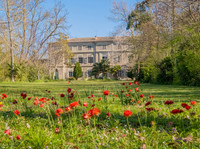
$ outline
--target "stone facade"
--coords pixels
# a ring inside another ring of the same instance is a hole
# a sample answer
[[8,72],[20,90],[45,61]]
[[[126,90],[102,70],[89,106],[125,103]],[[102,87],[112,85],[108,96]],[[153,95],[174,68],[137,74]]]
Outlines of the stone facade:
[[73,77],[73,72],[74,66],[76,62],[79,62],[82,68],[83,73],[83,77],[88,78],[91,72],[94,63],[98,63],[103,59],[108,59],[110,63],[111,68],[116,65],[120,65],[123,69],[118,74],[120,78],[127,78],[127,68],[129,67],[130,63],[130,57],[131,53],[127,44],[124,44],[125,37],[95,37],[93,38],[77,38],[69,39],[68,41],[68,45],[71,50],[74,54],[74,57],[70,60],[72,64],[72,67],[67,66],[65,61],[63,57],[55,54],[54,53],[58,48],[59,50],[59,46],[54,43],[50,43],[49,46],[49,57],[50,71],[54,73],[53,74],[54,79],[66,79],[70,77]]

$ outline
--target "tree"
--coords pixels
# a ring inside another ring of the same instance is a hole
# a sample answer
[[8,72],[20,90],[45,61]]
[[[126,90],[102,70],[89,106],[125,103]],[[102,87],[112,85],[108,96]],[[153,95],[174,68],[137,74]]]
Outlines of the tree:
[[118,79],[118,73],[121,69],[121,66],[117,65],[116,65],[112,68],[111,69],[111,74],[115,77],[113,78]]
[[110,65],[108,64],[110,64],[108,60],[101,60],[101,62],[99,63],[95,63],[93,66],[91,75],[94,75],[96,79],[97,78],[98,78],[101,73],[103,74],[103,78],[104,77],[106,76],[107,78],[107,74],[110,70]]
[[74,76],[76,80],[82,76],[82,70],[79,62],[78,61],[75,65],[73,75]]

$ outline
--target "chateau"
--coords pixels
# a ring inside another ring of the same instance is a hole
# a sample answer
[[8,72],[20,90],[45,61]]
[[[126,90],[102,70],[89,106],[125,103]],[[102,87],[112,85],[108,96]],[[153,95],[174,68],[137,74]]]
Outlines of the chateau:
[[53,51],[55,51],[60,48],[58,44],[52,43],[49,44],[49,60],[50,70],[53,75],[54,79],[66,79],[70,77],[73,77],[73,70],[76,62],[79,62],[82,68],[83,76],[84,77],[86,78],[90,77],[90,74],[92,70],[93,64],[101,62],[102,59],[106,60],[108,59],[110,63],[111,68],[116,65],[120,65],[122,69],[120,70],[118,74],[121,79],[127,78],[127,69],[130,65],[130,58],[131,52],[128,45],[123,41],[127,38],[125,37],[95,37],[91,38],[76,38],[68,39],[68,45],[71,50],[74,54],[74,57],[70,60],[72,65],[70,66],[66,65],[66,62],[63,56],[60,57],[55,54],[53,54]]

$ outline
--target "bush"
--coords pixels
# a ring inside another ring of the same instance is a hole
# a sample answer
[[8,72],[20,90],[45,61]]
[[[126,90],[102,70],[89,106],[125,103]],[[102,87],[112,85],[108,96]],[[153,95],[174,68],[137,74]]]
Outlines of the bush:
[[78,62],[75,64],[74,71],[73,75],[76,80],[82,76],[82,70],[79,62]]

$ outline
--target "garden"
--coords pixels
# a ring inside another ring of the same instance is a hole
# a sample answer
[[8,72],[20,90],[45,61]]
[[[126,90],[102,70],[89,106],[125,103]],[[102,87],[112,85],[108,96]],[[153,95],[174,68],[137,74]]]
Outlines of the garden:
[[200,148],[200,109],[199,100],[200,98],[199,87],[192,87],[188,86],[144,84],[137,81],[105,81],[101,80],[79,81],[73,81],[68,82],[66,81],[23,83],[1,83],[0,88],[0,148],[39,149],[47,148],[51,149],[64,148],[71,148],[76,149],[81,148],[96,148],[100,149],[111,148],[124,148],[128,149],[139,148],[143,149],[168,148],[194,148]]

